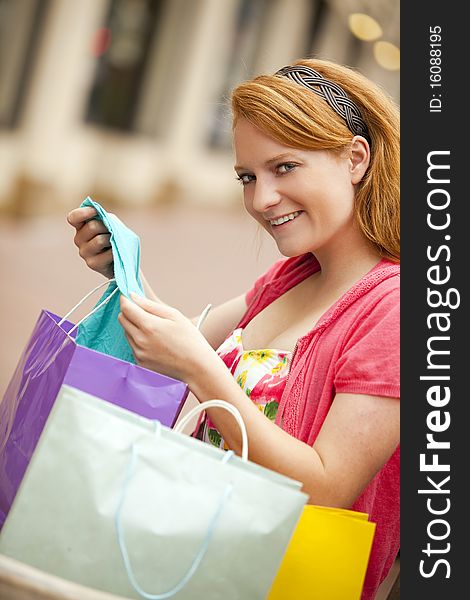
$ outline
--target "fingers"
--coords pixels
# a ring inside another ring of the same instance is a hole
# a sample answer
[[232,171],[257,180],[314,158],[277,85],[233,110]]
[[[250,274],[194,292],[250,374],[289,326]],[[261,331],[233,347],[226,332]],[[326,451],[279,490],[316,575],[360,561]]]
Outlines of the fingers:
[[94,254],[84,257],[83,257],[88,267],[108,277],[112,277],[114,269],[113,268],[113,258],[112,249],[110,248],[98,254]]
[[100,234],[95,236],[88,241],[74,240],[74,242],[79,249],[79,253],[81,257],[85,259],[92,256],[99,254],[111,248],[110,238],[110,234]]
[[142,296],[138,296],[137,294],[131,293],[131,298],[134,303],[145,312],[161,319],[169,319],[173,321],[177,321],[185,318],[180,312],[180,311],[166,304],[157,298],[156,300],[151,300]]
[[164,318],[174,318],[179,312],[174,308],[157,299],[156,301],[138,295],[131,292],[131,299],[135,304],[146,312],[159,317]]
[[81,207],[71,211],[67,216],[67,222],[78,230],[82,228],[88,220],[93,218],[97,215],[97,211],[92,207]]
[[88,267],[98,272],[108,278],[114,276],[113,259],[110,240],[111,235],[107,228],[101,220],[96,218],[98,212],[92,207],[81,207],[71,211],[67,216],[67,220],[76,230],[74,238],[74,243],[78,247],[80,257],[84,259]]
[[93,219],[82,225],[77,231],[75,235],[74,241],[77,246],[79,246],[88,242],[98,235],[104,235],[102,234],[110,235],[108,229],[101,220]]
[[120,302],[121,312],[125,319],[138,329],[147,329],[149,324],[145,322],[149,319],[149,313],[135,303],[131,301],[123,295],[121,295]]
[[135,341],[139,333],[139,329],[130,321],[126,317],[122,312],[118,316],[118,320],[124,330],[129,341],[133,347],[134,351],[136,343]]
[[88,266],[93,269],[100,271],[104,268],[108,267],[113,261],[110,240],[111,235],[102,221],[94,219],[82,225],[77,231],[74,238],[74,244],[78,247],[80,257],[84,259]]
[[94,242],[87,248],[86,254],[90,254],[94,252],[99,252],[110,247],[109,239],[110,234],[107,228],[101,220],[93,218],[97,214],[95,209],[91,207],[85,207],[71,211],[67,218],[68,222],[77,229],[74,239],[74,244],[80,248],[90,242]]
[[120,303],[121,313],[125,319],[138,329],[141,329],[144,321],[147,315],[146,311],[145,311],[127,298],[122,294],[120,298]]
[[118,316],[118,320],[124,330],[125,334],[134,356],[134,357],[139,365],[143,358],[143,354],[141,350],[141,345],[138,341],[142,342],[142,334],[139,329],[130,321],[126,317],[122,312]]
[[110,242],[110,234],[103,234],[93,237],[89,242],[83,242],[79,240],[73,240],[78,247],[80,257],[84,259],[88,266],[91,268],[99,267],[109,265],[113,262],[112,252]]
[[160,319],[170,319],[174,318],[178,311],[175,309],[159,301],[157,302],[141,297],[135,294],[131,294],[132,301],[122,295],[120,300],[121,306],[121,310],[125,317],[138,328],[143,330],[147,330],[151,329],[152,325],[156,323],[155,318]]

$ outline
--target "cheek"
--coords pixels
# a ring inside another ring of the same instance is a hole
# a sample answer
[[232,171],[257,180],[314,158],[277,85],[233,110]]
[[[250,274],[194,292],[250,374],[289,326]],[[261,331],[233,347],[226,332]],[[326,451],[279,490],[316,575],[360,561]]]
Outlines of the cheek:
[[246,191],[244,187],[243,190],[243,204],[245,208],[245,209],[251,216],[252,212],[252,204],[250,201],[249,196]]
[[249,193],[245,192],[243,197],[243,201],[245,209],[250,216],[264,229],[272,236],[272,232],[269,223],[256,212],[253,208]]
[[251,216],[257,220],[259,220],[259,216],[253,208],[253,204],[252,195],[250,192],[249,188],[244,188],[243,191],[243,202],[245,209],[248,213]]
[[345,182],[338,180],[328,188],[328,192],[323,196],[323,205],[324,215],[328,220],[335,221],[341,221],[348,220],[354,215],[355,195],[353,186],[349,185]]
[[349,228],[354,225],[355,219],[355,215],[352,203],[342,203],[337,205],[335,209],[327,216],[327,226],[335,230],[340,229]]

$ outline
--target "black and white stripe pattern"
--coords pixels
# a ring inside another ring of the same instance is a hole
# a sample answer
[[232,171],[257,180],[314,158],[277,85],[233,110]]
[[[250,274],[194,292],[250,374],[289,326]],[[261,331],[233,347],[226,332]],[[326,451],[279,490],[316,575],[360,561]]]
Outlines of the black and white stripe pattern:
[[323,77],[316,71],[312,68],[300,65],[294,66],[286,66],[275,73],[275,75],[286,77],[298,84],[309,89],[316,94],[324,99],[336,113],[345,120],[351,132],[355,135],[361,135],[370,141],[366,125],[356,104],[351,100],[340,86],[333,82]]

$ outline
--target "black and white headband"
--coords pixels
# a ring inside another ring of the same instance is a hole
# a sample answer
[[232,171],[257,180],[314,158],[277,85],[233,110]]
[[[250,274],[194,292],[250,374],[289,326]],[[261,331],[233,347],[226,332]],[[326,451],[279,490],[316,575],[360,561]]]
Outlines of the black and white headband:
[[333,82],[323,77],[316,71],[312,68],[301,65],[294,66],[286,66],[275,73],[276,76],[283,76],[308,89],[324,99],[337,114],[343,118],[351,132],[355,135],[360,135],[370,141],[370,137],[368,133],[367,127],[356,104],[351,100],[340,86]]

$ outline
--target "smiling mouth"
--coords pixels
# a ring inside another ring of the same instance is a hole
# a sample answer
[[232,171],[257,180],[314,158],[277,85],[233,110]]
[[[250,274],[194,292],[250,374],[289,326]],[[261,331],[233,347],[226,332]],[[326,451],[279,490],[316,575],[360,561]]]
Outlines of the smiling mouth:
[[282,225],[287,222],[293,220],[303,212],[304,211],[296,211],[289,214],[275,219],[269,220],[270,225],[273,226],[278,226]]

